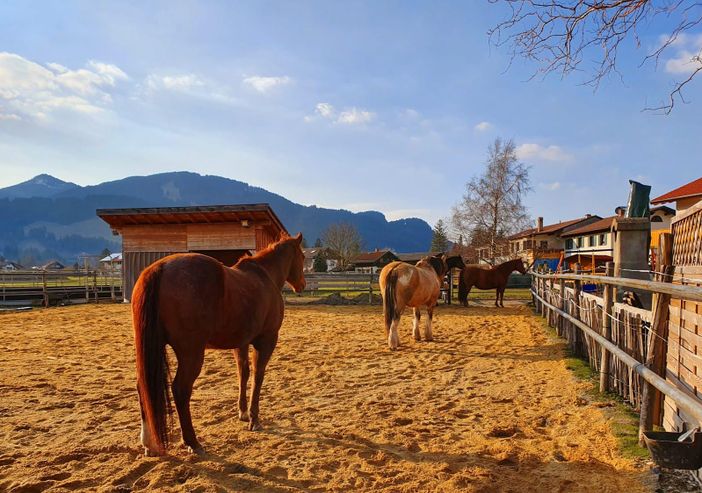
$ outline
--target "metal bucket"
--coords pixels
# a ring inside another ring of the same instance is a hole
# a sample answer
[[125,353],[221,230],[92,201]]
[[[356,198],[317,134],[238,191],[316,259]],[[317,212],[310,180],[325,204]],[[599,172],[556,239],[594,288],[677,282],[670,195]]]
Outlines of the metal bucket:
[[682,442],[677,441],[679,437],[684,434],[681,432],[659,432],[649,431],[644,433],[644,439],[653,459],[659,466],[672,469],[681,469],[694,470],[702,468],[702,432],[695,432],[692,436],[692,440],[686,440]]

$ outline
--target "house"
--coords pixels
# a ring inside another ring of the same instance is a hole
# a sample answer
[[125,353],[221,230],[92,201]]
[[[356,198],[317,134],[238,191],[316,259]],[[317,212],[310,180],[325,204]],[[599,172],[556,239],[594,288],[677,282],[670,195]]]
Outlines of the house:
[[702,202],[702,177],[695,180],[673,190],[651,200],[651,205],[658,205],[673,202],[677,203],[675,209],[679,213],[701,202]]
[[113,253],[99,260],[101,267],[105,270],[116,271],[120,271],[122,267],[122,253]]
[[61,270],[65,269],[65,265],[60,262],[56,260],[51,260],[45,264],[40,268],[43,270]]
[[547,225],[543,225],[543,216],[537,219],[536,227],[525,230],[508,237],[510,258],[519,257],[529,265],[533,263],[538,259],[548,264],[554,270],[565,247],[565,240],[563,236],[574,229],[594,223],[602,219],[596,215],[587,214],[582,217]]
[[314,262],[318,255],[322,255],[325,260],[327,267],[326,272],[335,270],[339,265],[339,261],[336,254],[331,249],[324,247],[315,247],[311,248],[304,248],[303,253],[305,258],[304,263],[304,273],[314,272]]
[[10,261],[6,261],[4,262],[0,262],[0,271],[17,271],[22,270],[25,268],[23,266],[17,263]]
[[399,260],[395,254],[389,250],[378,250],[371,252],[365,252],[358,255],[352,260],[351,264],[355,272],[364,273],[376,273],[389,263]]
[[265,248],[288,232],[268,204],[239,204],[229,205],[150,208],[98,209],[96,214],[109,224],[114,234],[122,236],[123,261],[123,290],[125,300],[129,300],[135,283],[142,271],[153,262],[174,253],[193,252],[210,256],[229,266],[233,265],[243,256],[250,255]]
[[410,253],[399,253],[396,255],[399,260],[414,265],[423,258],[437,254],[437,252],[414,252]]
[[613,259],[613,239],[611,231],[612,224],[616,216],[610,216],[566,231],[561,236],[564,241],[564,261],[570,266],[578,262],[583,270],[595,272],[598,268],[603,269],[605,264]]
[[650,208],[651,234],[650,247],[653,252],[657,252],[660,235],[663,233],[670,233],[671,229],[671,222],[675,215],[676,211],[668,206],[658,206]]

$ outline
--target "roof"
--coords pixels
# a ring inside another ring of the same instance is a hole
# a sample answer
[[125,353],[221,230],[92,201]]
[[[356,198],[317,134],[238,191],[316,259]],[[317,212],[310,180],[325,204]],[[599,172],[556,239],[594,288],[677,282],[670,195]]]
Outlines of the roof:
[[698,196],[702,196],[702,177],[701,177],[680,187],[651,200],[651,204],[660,204],[675,201],[684,198]]
[[616,216],[610,216],[580,227],[571,230],[563,234],[562,236],[567,237],[572,236],[576,236],[598,232],[609,231],[611,227],[613,221]]
[[100,258],[100,262],[111,262],[122,261],[122,253],[113,253],[101,259]]
[[673,215],[677,214],[676,213],[675,209],[672,208],[664,205],[660,205],[662,206],[651,207],[650,210],[651,215],[652,213],[660,211],[666,214]]
[[366,252],[361,253],[353,259],[352,263],[356,264],[363,263],[374,263],[380,260],[384,256],[388,254],[392,255],[393,257],[397,257],[389,250],[378,250],[380,251]]
[[130,225],[208,223],[224,223],[239,222],[245,220],[253,222],[269,222],[276,226],[280,232],[288,233],[280,220],[267,203],[257,204],[216,205],[181,207],[142,208],[107,209],[97,209],[96,214],[114,229]]
[[572,226],[582,221],[593,218],[600,217],[595,215],[591,215],[578,218],[543,226],[542,231],[537,231],[537,228],[531,228],[520,232],[508,237],[507,240],[512,240],[527,237],[536,234],[552,234],[557,233],[570,226]]
[[396,255],[399,260],[406,262],[416,261],[420,260],[425,257],[435,255],[435,252],[414,252],[410,253],[400,253]]
[[325,247],[314,247],[310,248],[302,248],[305,259],[312,259],[316,258],[318,254],[323,253],[321,254],[327,255],[331,253],[329,249]]

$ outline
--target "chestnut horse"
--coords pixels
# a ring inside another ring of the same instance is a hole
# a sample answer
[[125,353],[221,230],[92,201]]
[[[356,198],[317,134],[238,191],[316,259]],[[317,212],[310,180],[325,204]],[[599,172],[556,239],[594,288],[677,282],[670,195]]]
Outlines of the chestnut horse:
[[433,310],[437,303],[444,276],[448,269],[444,255],[423,258],[414,266],[407,263],[396,261],[385,266],[382,270],[379,277],[380,289],[383,300],[385,328],[389,346],[391,350],[396,350],[400,343],[397,327],[403,310],[407,306],[414,308],[414,316],[413,335],[416,341],[420,341],[419,323],[421,315],[420,307],[427,307],[428,317],[424,334],[427,341],[432,341],[432,326]]
[[468,296],[473,286],[483,290],[492,289],[496,289],[496,294],[495,307],[504,307],[503,301],[504,293],[509,276],[515,270],[522,274],[526,274],[526,268],[521,259],[513,259],[494,267],[489,268],[477,265],[468,265],[460,272],[459,279],[459,292],[458,297],[463,306],[468,306]]
[[[239,372],[239,419],[249,422],[249,430],[259,430],[259,399],[266,366],[275,348],[284,313],[284,303],[280,292],[287,281],[297,293],[306,287],[303,272],[304,257],[301,248],[302,237],[299,233],[295,238],[285,237],[252,257],[243,257],[234,267],[227,267],[211,257],[192,253],[171,255],[152,264],[143,271],[134,287],[132,299],[133,322],[136,351],[137,387],[142,416],[141,440],[147,455],[164,455],[168,446],[167,415],[172,411],[169,393],[169,372],[165,344],[170,345],[175,354],[178,364],[171,388],[178,414],[183,440],[189,451],[199,453],[203,450],[195,435],[190,414],[190,401],[194,382],[201,372],[206,348],[234,350]],[[249,345],[253,346],[254,379],[250,405],[247,410],[247,384],[249,376]]]

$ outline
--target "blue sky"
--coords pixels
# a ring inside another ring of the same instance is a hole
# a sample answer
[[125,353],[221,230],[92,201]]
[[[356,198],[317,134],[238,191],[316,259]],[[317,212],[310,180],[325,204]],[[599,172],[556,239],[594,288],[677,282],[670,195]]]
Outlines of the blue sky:
[[41,2],[41,6],[21,1],[0,2],[0,188],[45,172],[83,186],[137,174],[182,170],[225,176],[260,186],[301,203],[355,210],[377,209],[392,219],[414,215],[430,222],[447,215],[463,193],[465,181],[482,169],[488,145],[496,137],[515,139],[522,160],[530,166],[534,190],[526,200],[532,214],[552,222],[589,213],[608,215],[627,199],[629,177],[653,185],[652,195],[660,194],[702,175],[698,151],[702,126],[702,82],[694,82],[685,93],[691,104],[679,105],[669,117],[641,110],[664,100],[674,81],[685,77],[684,59],[702,44],[702,31],[691,33],[672,47],[658,64],[638,65],[672,27],[661,20],[640,29],[641,48],[627,42],[621,55],[623,79],[605,79],[597,92],[581,84],[585,76],[528,80],[535,67],[519,60],[509,67],[509,51],[489,45],[486,31],[506,15],[502,7],[476,0],[468,2],[149,2]]

